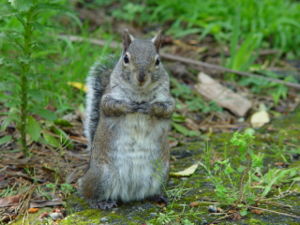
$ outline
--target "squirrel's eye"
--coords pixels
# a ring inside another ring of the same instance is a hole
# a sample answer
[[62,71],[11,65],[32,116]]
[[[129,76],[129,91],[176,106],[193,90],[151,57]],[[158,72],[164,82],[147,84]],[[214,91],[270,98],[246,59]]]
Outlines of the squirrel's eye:
[[157,67],[160,63],[160,60],[158,59],[156,59],[155,64]]
[[126,54],[123,59],[125,64],[128,64],[129,63],[129,59],[127,54]]

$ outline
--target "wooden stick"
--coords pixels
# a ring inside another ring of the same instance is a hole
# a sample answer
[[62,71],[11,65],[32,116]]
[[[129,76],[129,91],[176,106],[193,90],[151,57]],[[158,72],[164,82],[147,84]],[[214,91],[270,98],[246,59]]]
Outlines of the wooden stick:
[[[299,89],[300,89],[300,84],[285,81],[273,78],[271,78],[255,74],[248,72],[239,71],[231,69],[221,66],[212,64],[183,57],[166,53],[160,53],[160,56],[168,60],[176,61],[184,63],[212,69],[220,71],[225,72],[233,73],[238,75],[257,78],[259,79],[263,79],[271,82],[285,85],[292,88]],[[90,42],[90,43],[102,46],[108,45],[112,48],[120,48],[122,44],[112,41],[110,42],[96,39],[84,38],[78,36],[70,35],[60,35],[59,37],[62,39],[66,39],[71,41],[74,42]]]
[[266,209],[258,207],[251,206],[248,208],[253,209],[255,209],[268,212],[277,214],[285,216],[292,217],[298,219],[300,219],[300,216],[295,215],[291,214],[278,212],[273,210]]
[[239,71],[231,69],[217,65],[211,64],[204,62],[198,61],[191,59],[182,57],[180,56],[163,53],[159,54],[164,58],[170,60],[178,61],[183,63],[190,64],[198,66],[200,66],[216,70],[220,70],[219,71],[232,73],[243,76],[258,78],[259,79],[263,79],[267,80],[271,82],[282,84],[293,88],[300,89],[300,84],[289,82],[273,78],[266,77],[248,72]]

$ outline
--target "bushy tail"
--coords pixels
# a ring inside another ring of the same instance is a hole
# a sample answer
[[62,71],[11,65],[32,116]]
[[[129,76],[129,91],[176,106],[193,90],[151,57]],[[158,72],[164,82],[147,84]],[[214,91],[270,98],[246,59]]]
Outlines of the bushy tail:
[[99,120],[100,114],[100,102],[105,89],[109,82],[110,75],[112,71],[113,67],[112,61],[109,63],[96,63],[90,70],[89,74],[87,78],[87,86],[88,90],[86,98],[86,118],[84,126],[84,133],[88,140],[88,146],[90,147],[93,141]]

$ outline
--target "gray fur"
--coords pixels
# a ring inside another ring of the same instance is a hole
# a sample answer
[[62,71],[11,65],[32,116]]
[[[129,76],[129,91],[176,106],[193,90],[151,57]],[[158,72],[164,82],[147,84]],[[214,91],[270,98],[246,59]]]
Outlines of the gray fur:
[[[162,64],[155,66],[155,59],[159,56],[153,40],[141,40],[126,36],[123,53],[112,71],[107,85],[103,85],[103,81],[92,78],[88,78],[88,85],[94,89],[87,97],[87,117],[86,134],[90,142],[91,156],[89,169],[79,181],[79,187],[82,194],[94,208],[96,203],[105,200],[120,200],[125,202],[142,199],[160,194],[163,185],[167,179],[169,166],[169,153],[167,136],[170,125],[170,118],[175,104],[169,90],[169,77]],[[141,71],[145,77],[145,81],[138,81]],[[124,63],[124,55],[129,56],[129,63]],[[99,70],[94,74],[103,73],[104,71]]]
[[109,78],[112,71],[114,64],[110,61],[117,61],[111,57],[109,57],[103,60],[105,62],[98,62],[93,65],[90,70],[88,75],[86,84],[88,89],[86,99],[86,117],[84,125],[84,133],[88,140],[88,148],[89,150],[94,137],[99,120],[100,112],[100,104],[101,98],[105,90],[105,89],[109,82]]

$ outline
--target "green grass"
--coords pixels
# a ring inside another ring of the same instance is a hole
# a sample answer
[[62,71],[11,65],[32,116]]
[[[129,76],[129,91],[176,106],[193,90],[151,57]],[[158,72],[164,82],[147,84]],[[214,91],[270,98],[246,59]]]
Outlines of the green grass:
[[[83,104],[85,93],[69,85],[68,82],[79,82],[84,83],[89,69],[95,62],[105,55],[111,53],[110,49],[106,47],[101,48],[87,43],[73,43],[67,40],[63,40],[58,35],[66,30],[59,21],[64,20],[68,27],[68,32],[71,33],[75,30],[79,30],[80,36],[87,36],[88,32],[88,28],[81,25],[74,13],[70,9],[68,5],[68,1],[15,1],[13,5],[6,1],[1,0],[1,12],[0,21],[2,28],[0,37],[1,65],[0,70],[1,76],[0,91],[0,102],[10,110],[2,113],[7,115],[1,123],[1,130],[3,130],[10,124],[15,124],[22,136],[22,148],[25,155],[30,155],[26,149],[27,145],[25,135],[28,134],[31,140],[49,144],[55,147],[66,147],[66,142],[67,135],[57,128],[54,123],[58,119],[69,112],[73,112],[78,106]],[[43,129],[50,130],[60,136],[63,141],[57,140],[53,136],[49,136]],[[11,138],[0,138],[3,143],[10,141]],[[99,30],[94,33],[106,34],[104,31]],[[38,121],[36,116],[41,117]]]
[[[14,125],[19,122],[19,106],[22,101],[20,89],[20,74],[24,63],[28,66],[26,70],[28,102],[26,123],[29,140],[44,144],[64,154],[65,149],[75,147],[61,127],[70,125],[62,119],[64,115],[78,111],[84,107],[85,92],[68,85],[68,81],[84,83],[89,69],[93,63],[110,54],[117,54],[121,51],[86,43],[76,43],[59,37],[60,33],[103,39],[108,41],[121,39],[118,34],[113,34],[101,27],[92,31],[88,25],[81,22],[67,0],[44,1],[40,0],[17,1],[18,9],[12,10],[6,0],[0,0],[0,53],[0,104],[7,108],[8,112],[1,112],[6,116],[1,122],[1,132],[9,125]],[[124,20],[139,28],[146,27],[157,28],[162,26],[166,28],[166,33],[177,39],[192,33],[200,41],[208,35],[213,37],[215,42],[222,46],[228,46],[230,56],[223,61],[226,66],[236,70],[246,71],[252,69],[258,57],[256,52],[262,48],[274,48],[280,50],[278,57],[295,58],[300,56],[300,35],[300,3],[290,0],[231,0],[218,1],[210,0],[204,1],[180,0],[118,1],[98,0],[90,4],[85,3],[89,8],[112,5],[106,13],[115,19]],[[203,163],[208,179],[214,186],[214,200],[224,207],[233,206],[245,216],[250,206],[277,193],[281,190],[272,188],[286,184],[294,185],[299,178],[295,168],[286,169],[268,168],[263,165],[264,155],[257,152],[252,142],[253,136],[244,133],[234,135],[230,144],[236,149],[237,154],[229,158],[225,147],[218,160],[214,159],[210,148],[206,149]],[[184,125],[189,113],[193,114],[198,113],[205,115],[222,109],[212,102],[208,102],[201,98],[192,88],[171,77],[172,95],[176,98],[178,112],[173,115],[173,127],[176,132],[188,137],[199,137],[201,132],[188,129]],[[250,88],[254,94],[259,93],[271,95],[277,104],[281,98],[286,98],[288,89],[284,86],[251,78],[237,79],[228,75],[228,77]],[[182,224],[194,224],[188,219],[192,216],[198,217],[207,212],[184,208],[179,214],[172,202],[166,210],[157,214],[157,218],[151,220],[149,224],[167,224],[180,218]],[[32,21],[32,41],[30,57],[23,52],[24,26],[21,21],[26,17],[26,10],[34,4],[44,7]],[[71,185],[61,184],[57,181],[38,189],[42,196],[51,198],[51,194],[58,191],[66,195],[74,191]],[[289,162],[284,140],[273,147],[274,154],[285,162]],[[182,186],[168,191],[169,196],[177,201],[185,195],[187,188]],[[0,197],[14,195],[20,192],[16,185],[1,191]],[[12,136],[0,137],[0,145],[12,141]],[[267,71],[263,71],[266,76],[288,79]],[[187,115],[180,115],[180,109],[186,109]],[[262,71],[262,65],[255,65]],[[299,148],[292,150],[299,154]],[[260,186],[253,187],[255,181]],[[27,174],[32,175],[28,169]],[[215,164],[210,164],[214,160]]]
[[[109,41],[121,38],[117,34],[113,34],[101,27],[91,32],[87,23],[82,24],[67,0],[43,1],[38,0],[16,1],[15,8],[11,8],[9,3],[5,0],[0,0],[1,5],[0,23],[2,27],[0,38],[1,63],[0,101],[9,109],[7,116],[1,124],[3,130],[9,124],[19,121],[19,106],[22,101],[20,97],[20,63],[26,62],[30,66],[26,76],[28,101],[27,131],[33,140],[39,140],[42,135],[42,129],[51,127],[53,122],[66,114],[74,111],[79,105],[83,106],[85,93],[68,85],[68,81],[84,83],[90,66],[96,61],[109,54],[117,52],[105,47],[101,47],[86,43],[74,43],[58,37],[60,33],[74,34],[85,37],[97,37]],[[114,18],[127,21],[139,26],[158,27],[165,27],[168,33],[175,37],[180,37],[190,34],[196,34],[196,38],[200,40],[208,35],[212,35],[217,43],[229,46],[230,56],[223,62],[228,67],[238,70],[249,70],[257,58],[257,50],[261,48],[277,48],[283,53],[295,56],[300,56],[299,49],[294,46],[300,46],[299,26],[300,10],[300,4],[294,1],[272,0],[253,1],[248,0],[240,1],[215,1],[211,0],[203,1],[156,0],[144,1],[117,1],[98,0],[91,3],[83,3],[90,8],[111,6],[106,13]],[[191,112],[207,113],[222,110],[212,102],[208,103],[186,86],[172,79],[172,93],[178,100],[178,109],[185,107]],[[280,98],[286,98],[288,89],[282,85],[278,85],[250,78],[239,79],[240,84],[250,87],[254,93],[261,93],[273,96],[274,102],[278,103]],[[35,4],[38,6],[37,15],[33,21],[31,62],[22,53],[22,36],[25,32],[21,21],[26,17],[27,10]],[[175,129],[179,132],[194,136],[199,134],[192,131],[189,131],[179,124],[175,125]],[[51,124],[46,124],[42,121],[36,121],[36,114]],[[277,77],[278,75],[268,72],[263,73],[268,76]],[[11,137],[5,137],[1,142],[11,141]],[[262,70],[261,66],[257,65],[258,69]],[[52,140],[52,145],[56,142]]]
[[[218,157],[218,161],[212,158],[212,149],[208,146],[205,151],[203,164],[201,164],[206,171],[210,182],[214,185],[214,200],[223,207],[230,207],[239,210],[241,215],[244,216],[249,213],[248,211],[251,207],[269,200],[283,198],[285,190],[287,194],[291,189],[296,187],[296,183],[300,178],[298,171],[300,167],[284,168],[275,168],[269,164],[267,169],[265,166],[266,160],[266,155],[261,149],[261,144],[255,140],[254,129],[246,129],[243,133],[235,132],[227,143],[225,143],[225,148]],[[288,163],[286,156],[290,153],[282,146],[278,146],[275,154],[279,154],[278,158],[282,157]],[[236,152],[235,155],[231,153]],[[287,137],[283,135],[281,137]]]
[[[168,33],[176,37],[181,37],[188,34],[197,34],[200,40],[207,35],[211,35],[217,40],[223,43],[229,43],[237,29],[241,35],[241,40],[246,40],[248,36],[255,34],[263,36],[263,48],[276,48],[292,56],[300,56],[300,51],[294,47],[300,45],[300,38],[298,34],[300,30],[300,3],[289,0],[224,0],[220,1],[210,0],[205,1],[197,0],[185,0],[187,1],[175,0],[171,1],[165,0],[151,0],[147,1],[131,1],[133,2],[121,1],[119,8],[112,8],[111,14],[118,19],[140,24],[150,24],[161,27],[164,23]],[[98,0],[97,3],[102,5],[109,4],[114,4],[111,2]],[[139,18],[138,22],[135,18]]]
[[[190,0],[184,1],[176,0],[170,1],[166,0],[132,1],[116,1],[98,0],[91,4],[86,4],[95,7],[111,6],[108,9],[107,14],[121,21],[129,21],[133,26],[148,27],[163,27],[169,35],[175,38],[181,38],[192,33],[195,39],[200,41],[207,36],[212,36],[217,43],[221,46],[229,46],[229,50],[230,56],[223,60],[224,66],[239,71],[248,71],[255,67],[257,72],[261,73],[265,76],[274,77],[282,79],[279,75],[265,71],[263,66],[255,64],[258,57],[258,53],[260,49],[275,49],[279,52],[272,58],[282,58],[297,59],[300,55],[300,51],[296,46],[300,46],[300,3],[295,1],[287,0],[223,0],[219,1],[211,0],[204,1],[198,0]],[[281,99],[285,99],[288,91],[285,86],[250,78],[238,77],[230,74],[229,78],[251,87],[251,89],[257,93],[271,95],[275,104]],[[198,101],[196,105],[200,106],[201,111],[209,109]],[[291,81],[292,77],[288,76],[282,78]],[[266,62],[273,59],[269,57]]]

